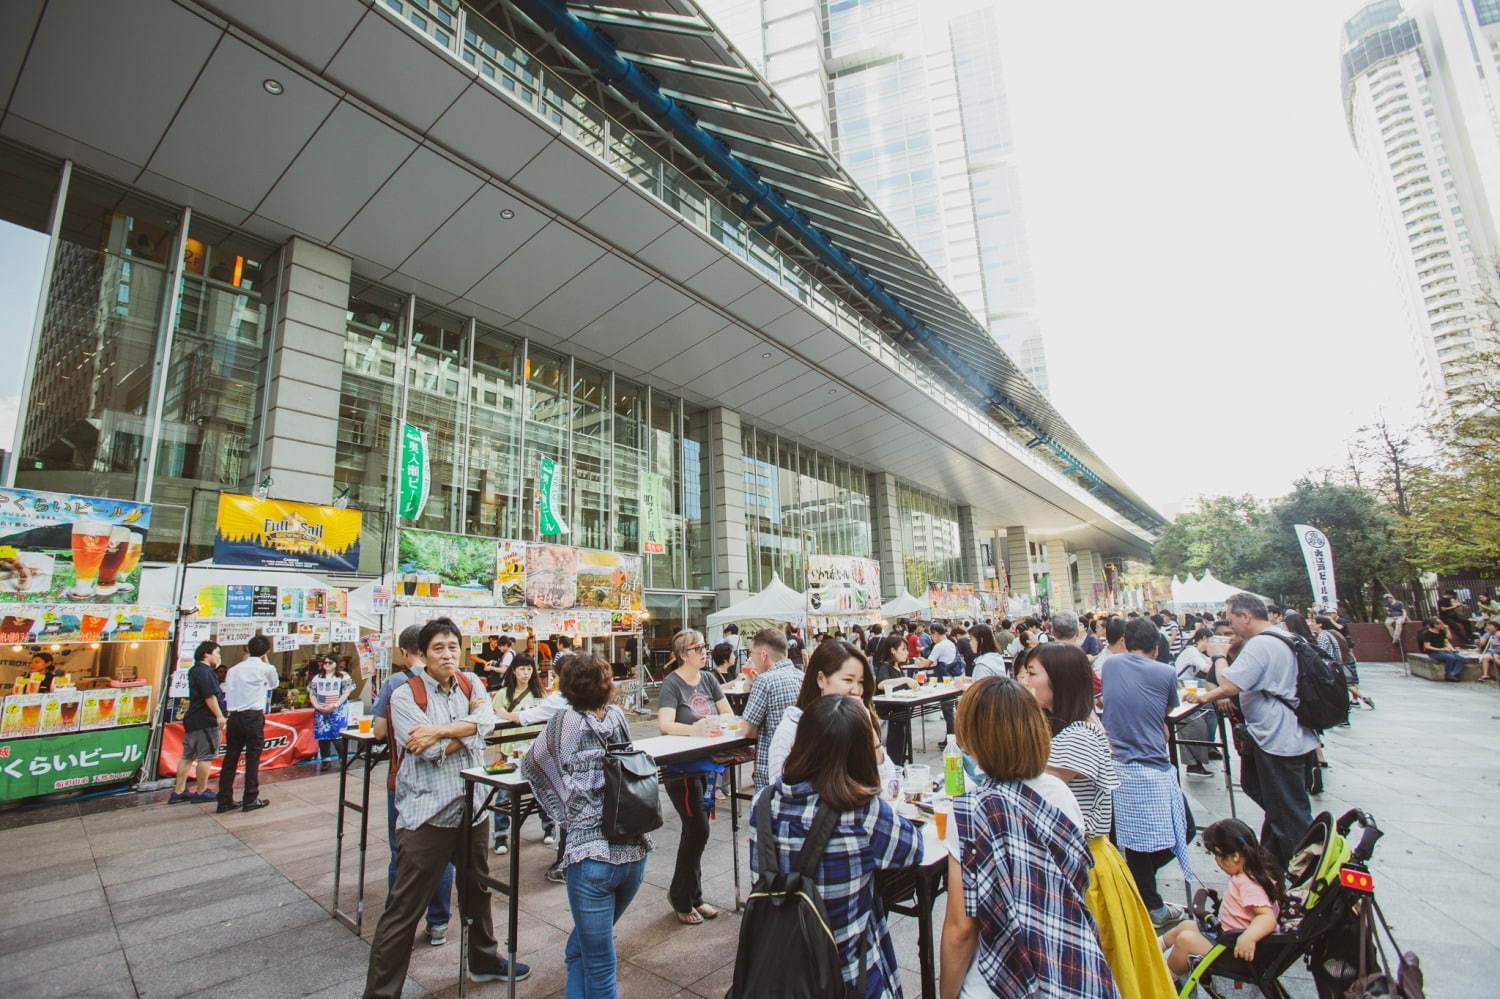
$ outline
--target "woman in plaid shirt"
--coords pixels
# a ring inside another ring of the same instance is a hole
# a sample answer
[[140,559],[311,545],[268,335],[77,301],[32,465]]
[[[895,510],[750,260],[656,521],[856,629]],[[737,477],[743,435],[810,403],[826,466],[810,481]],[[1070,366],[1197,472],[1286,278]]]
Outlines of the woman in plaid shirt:
[[[857,697],[833,695],[820,698],[804,712],[780,781],[766,786],[751,809],[770,808],[780,871],[792,871],[821,801],[841,812],[823,855],[816,880],[839,951],[845,984],[857,987],[863,966],[865,987],[861,994],[872,999],[900,999],[902,993],[894,948],[887,929],[885,911],[874,887],[875,871],[915,866],[921,858],[922,840],[917,828],[880,797],[876,752],[879,735],[869,711]],[[750,822],[751,870],[758,868],[755,821]]]

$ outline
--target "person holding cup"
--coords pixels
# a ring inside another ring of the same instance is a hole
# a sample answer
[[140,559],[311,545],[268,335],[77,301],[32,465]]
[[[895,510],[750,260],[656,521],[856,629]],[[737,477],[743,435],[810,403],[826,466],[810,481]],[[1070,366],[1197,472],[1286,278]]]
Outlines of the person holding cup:
[[[701,861],[709,836],[709,816],[713,806],[715,784],[724,767],[708,757],[664,768],[664,787],[682,822],[682,831],[668,899],[679,922],[694,926],[719,915],[718,909],[704,903],[701,886]],[[674,636],[670,645],[677,667],[663,679],[659,693],[658,726],[663,735],[707,737],[713,728],[723,728],[718,716],[732,713],[717,677],[706,668],[708,647],[702,634],[694,629],[683,629]]]

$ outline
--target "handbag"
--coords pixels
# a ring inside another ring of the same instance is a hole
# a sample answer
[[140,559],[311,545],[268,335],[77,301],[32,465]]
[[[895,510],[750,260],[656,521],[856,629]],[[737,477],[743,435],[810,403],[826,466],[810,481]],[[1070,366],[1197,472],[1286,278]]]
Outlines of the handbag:
[[657,764],[649,754],[635,748],[628,740],[623,742],[605,741],[602,831],[609,843],[618,845],[637,844],[648,833],[663,825],[659,804],[660,784]]

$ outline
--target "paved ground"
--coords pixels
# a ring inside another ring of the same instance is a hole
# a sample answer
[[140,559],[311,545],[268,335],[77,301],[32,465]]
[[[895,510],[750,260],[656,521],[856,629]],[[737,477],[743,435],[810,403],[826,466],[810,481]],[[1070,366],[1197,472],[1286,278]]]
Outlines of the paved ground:
[[[253,814],[214,815],[212,806],[165,805],[165,792],[121,795],[80,804],[0,814],[0,851],[8,874],[0,878],[0,995],[17,997],[70,996],[357,996],[362,985],[370,935],[384,895],[383,781],[376,781],[364,941],[330,918],[337,777],[308,775],[305,768],[264,788],[274,806]],[[1500,692],[1476,685],[1450,686],[1404,677],[1399,666],[1363,666],[1366,688],[1379,704],[1327,738],[1328,788],[1319,805],[1336,813],[1357,805],[1373,813],[1386,833],[1373,861],[1378,896],[1402,945],[1421,954],[1431,997],[1493,995],[1492,968],[1499,954],[1490,917],[1500,880],[1489,861],[1490,819],[1500,814],[1492,757],[1500,724]],[[622,995],[634,999],[723,996],[731,977],[739,921],[731,914],[699,927],[679,927],[665,901],[676,837],[676,816],[669,815],[641,892],[618,928]],[[562,994],[562,947],[570,922],[563,890],[541,878],[551,853],[528,822],[523,858],[521,950],[535,973],[517,992],[532,998]],[[456,981],[456,946],[432,947],[417,946],[406,995],[453,995]],[[727,812],[721,811],[705,863],[707,899],[726,909],[733,903]],[[1192,778],[1186,787],[1201,825],[1228,812],[1223,783]],[[917,996],[915,922],[892,916],[907,996]],[[1195,848],[1196,869],[1213,885],[1220,881],[1208,856]],[[1255,806],[1239,794],[1240,814],[1258,828]],[[501,986],[482,985],[468,993],[482,998],[504,995]],[[941,721],[929,725],[928,753],[935,758]],[[1304,974],[1291,984],[1298,995],[1312,995]],[[1181,883],[1163,880],[1168,897],[1181,897]],[[346,865],[346,892],[355,873]]]

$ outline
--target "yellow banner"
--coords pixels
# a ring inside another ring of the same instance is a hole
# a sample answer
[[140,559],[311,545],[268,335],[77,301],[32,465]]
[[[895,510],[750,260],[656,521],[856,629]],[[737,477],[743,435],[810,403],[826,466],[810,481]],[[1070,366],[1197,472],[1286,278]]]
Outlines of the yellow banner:
[[275,499],[259,500],[251,496],[221,493],[216,519],[214,561],[220,564],[344,572],[357,572],[362,519],[361,511]]

